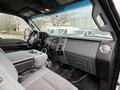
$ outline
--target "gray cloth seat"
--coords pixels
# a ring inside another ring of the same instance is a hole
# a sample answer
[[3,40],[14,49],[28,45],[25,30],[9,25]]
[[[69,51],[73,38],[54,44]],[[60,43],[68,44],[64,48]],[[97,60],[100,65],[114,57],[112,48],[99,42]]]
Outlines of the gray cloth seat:
[[78,89],[69,82],[60,76],[50,70],[46,68],[43,68],[33,74],[22,82],[22,85],[28,90],[76,90]]
[[12,64],[12,63],[5,55],[1,50],[0,53],[0,90],[79,90],[76,87],[66,80],[60,76],[56,74],[50,70],[46,68],[42,68],[34,73],[28,77],[21,83],[18,82],[18,76],[17,72],[15,68]]
[[13,64],[16,63],[24,61],[31,59],[34,60],[34,65],[36,68],[40,68],[40,67],[44,66],[47,61],[48,57],[47,54],[34,49],[31,50],[21,51],[12,52],[4,54],[7,56],[7,57]]

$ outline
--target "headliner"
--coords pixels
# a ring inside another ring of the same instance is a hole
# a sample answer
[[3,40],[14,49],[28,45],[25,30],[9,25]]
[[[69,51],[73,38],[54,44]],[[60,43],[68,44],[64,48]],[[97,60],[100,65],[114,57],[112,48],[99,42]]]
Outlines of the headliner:
[[46,9],[46,8],[50,10],[51,11],[52,11],[58,8],[65,6],[65,5],[73,3],[79,1],[83,1],[81,0],[0,0],[0,12],[5,13],[16,15],[22,17],[26,17],[22,15],[24,14],[22,13],[29,11],[29,10],[33,11],[37,14],[41,12],[42,14],[42,11]]

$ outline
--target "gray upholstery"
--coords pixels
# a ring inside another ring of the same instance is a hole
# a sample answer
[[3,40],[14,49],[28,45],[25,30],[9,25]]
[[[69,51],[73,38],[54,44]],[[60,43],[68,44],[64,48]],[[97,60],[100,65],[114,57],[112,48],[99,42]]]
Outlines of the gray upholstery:
[[20,85],[17,81],[18,77],[17,72],[13,65],[12,64],[8,59],[7,57],[6,59],[6,57],[2,51],[0,51],[0,79],[2,79],[0,83],[0,90],[25,90],[22,85]]
[[33,59],[33,55],[32,57],[29,53],[27,53],[24,51],[15,51],[17,52],[6,53],[7,58],[13,63],[17,63],[23,61],[31,59]]
[[31,59],[32,59],[36,60],[34,61],[34,65],[36,68],[40,68],[40,67],[44,66],[47,61],[48,57],[46,53],[43,53],[37,50],[33,50],[35,49],[31,50],[21,51],[11,52],[13,53],[7,53],[6,55],[13,63],[17,63],[23,61]]
[[48,55],[47,54],[34,49],[33,50],[29,50],[25,52],[31,54],[34,58],[35,62],[34,63],[35,67],[38,68],[44,66],[47,61],[48,57]]
[[18,76],[17,72],[15,68],[11,62],[5,55],[1,49],[0,50],[0,66],[3,66],[4,68],[13,79],[17,81],[18,80]]
[[12,64],[2,51],[0,51],[0,79],[2,78],[2,80],[0,80],[0,86],[0,90],[79,90],[69,82],[63,78],[46,68],[42,68],[31,75],[24,80],[21,84],[17,82],[19,81],[17,81],[18,79],[18,75],[16,70]]
[[27,90],[79,90],[69,82],[63,78],[53,72],[46,68],[43,68],[41,69],[38,71],[37,71],[32,75],[22,82],[22,84],[26,89]]

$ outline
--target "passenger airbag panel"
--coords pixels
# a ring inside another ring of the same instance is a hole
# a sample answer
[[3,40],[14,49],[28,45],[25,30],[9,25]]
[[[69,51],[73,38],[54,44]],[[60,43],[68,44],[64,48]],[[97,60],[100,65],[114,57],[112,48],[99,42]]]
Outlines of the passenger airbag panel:
[[96,75],[96,66],[95,62],[96,56],[98,50],[99,44],[99,42],[85,41],[81,40],[69,39],[66,46],[65,50],[66,54],[69,64],[84,71],[91,73],[95,75]]

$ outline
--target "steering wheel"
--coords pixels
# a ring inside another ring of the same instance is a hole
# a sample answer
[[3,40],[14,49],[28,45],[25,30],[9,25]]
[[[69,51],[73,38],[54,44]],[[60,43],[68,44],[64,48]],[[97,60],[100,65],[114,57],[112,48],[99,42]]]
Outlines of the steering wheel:
[[38,47],[42,50],[44,48],[46,48],[46,39],[50,36],[45,32],[39,32],[39,38],[41,41],[40,42],[40,46],[42,47]]
[[32,48],[37,45],[37,43],[40,41],[39,36],[39,32],[35,31],[31,32],[27,41],[27,46],[28,48]]
[[40,32],[34,31],[32,32],[31,32],[27,41],[27,46],[28,48],[32,48],[36,46],[39,46],[39,49],[41,47],[42,48],[44,46],[45,42],[44,41],[49,35],[45,32]]

